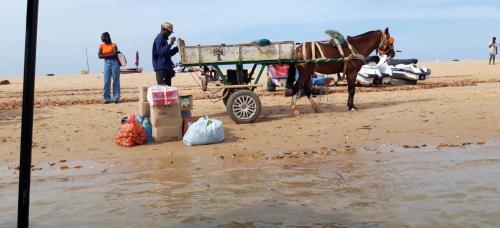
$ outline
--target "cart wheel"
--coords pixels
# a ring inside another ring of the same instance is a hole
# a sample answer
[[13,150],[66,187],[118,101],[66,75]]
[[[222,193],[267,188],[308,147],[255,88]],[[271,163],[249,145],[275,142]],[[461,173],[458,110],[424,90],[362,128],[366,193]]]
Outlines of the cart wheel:
[[226,106],[229,99],[234,92],[240,90],[252,90],[249,88],[240,88],[238,89],[224,89],[223,94],[223,100],[224,106]]
[[202,88],[203,91],[207,91],[208,89],[208,81],[204,76],[201,80],[201,84]]
[[228,114],[231,118],[234,121],[238,124],[245,124],[254,122],[260,115],[261,111],[261,103],[259,97],[253,92],[249,90],[238,90],[231,94],[226,105],[226,109]]

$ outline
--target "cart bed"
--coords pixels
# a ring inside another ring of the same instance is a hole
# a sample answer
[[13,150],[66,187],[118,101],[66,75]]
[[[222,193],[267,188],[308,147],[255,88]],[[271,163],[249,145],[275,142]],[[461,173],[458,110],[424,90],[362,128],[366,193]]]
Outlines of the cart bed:
[[181,60],[181,64],[185,66],[220,65],[237,64],[275,63],[284,63],[293,61],[295,49],[295,41],[272,42],[270,45],[262,46],[253,43],[229,45],[211,45],[185,46],[184,42],[181,38],[179,41],[179,45]]

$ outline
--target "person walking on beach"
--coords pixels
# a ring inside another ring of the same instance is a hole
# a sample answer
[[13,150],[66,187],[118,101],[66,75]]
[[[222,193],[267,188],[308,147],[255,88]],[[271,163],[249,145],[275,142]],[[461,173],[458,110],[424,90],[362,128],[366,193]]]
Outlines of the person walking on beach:
[[104,32],[101,36],[102,43],[99,47],[99,51],[98,55],[100,59],[104,59],[104,84],[103,95],[105,104],[109,104],[111,101],[111,96],[110,92],[111,84],[111,79],[113,82],[113,100],[117,105],[120,101],[120,66],[118,60],[118,49],[116,44],[112,43],[110,35],[108,32]]
[[490,65],[493,63],[494,66],[495,64],[495,59],[498,52],[498,48],[496,42],[496,37],[493,37],[492,41],[489,46],[490,50],[489,66]]
[[173,26],[170,22],[166,22],[161,25],[161,32],[157,36],[154,41],[152,51],[153,67],[156,74],[157,85],[165,85],[172,86],[171,79],[175,76],[174,65],[171,57],[178,53],[179,50],[178,47],[172,48],[176,39],[175,37],[171,37],[169,42],[169,37],[173,32]]

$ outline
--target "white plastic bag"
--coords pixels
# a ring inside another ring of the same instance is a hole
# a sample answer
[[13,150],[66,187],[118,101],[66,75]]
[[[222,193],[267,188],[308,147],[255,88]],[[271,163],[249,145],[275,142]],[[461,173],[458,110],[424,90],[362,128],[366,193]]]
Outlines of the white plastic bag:
[[183,142],[187,145],[192,146],[199,145],[203,145],[217,143],[223,141],[225,137],[224,134],[224,129],[222,121],[214,119],[211,119],[207,117],[202,117],[197,121],[190,126],[187,131],[183,138]]

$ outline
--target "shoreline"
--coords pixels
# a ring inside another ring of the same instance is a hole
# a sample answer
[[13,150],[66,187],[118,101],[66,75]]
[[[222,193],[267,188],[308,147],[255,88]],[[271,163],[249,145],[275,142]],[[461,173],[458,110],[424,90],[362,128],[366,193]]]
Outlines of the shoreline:
[[[419,62],[418,65],[424,65],[422,66],[444,63],[453,63],[462,62],[466,63],[471,62],[477,62],[488,63],[488,59],[459,59],[459,61],[455,61],[452,59],[446,59],[442,60],[440,59],[430,60],[422,59],[418,59]],[[73,72],[75,73],[54,73],[56,75],[52,76],[47,76],[47,74],[52,74],[52,73],[48,73],[37,75],[36,74],[36,78],[45,77],[69,77],[92,76],[102,76],[102,72],[96,73],[98,72],[92,72],[88,74],[82,75],[82,74],[78,72]],[[22,73],[18,75],[0,75],[0,80],[20,79],[24,78],[23,77]],[[152,71],[143,71],[142,74],[152,74],[155,72],[151,70]],[[500,63],[496,64],[500,66]],[[403,58],[401,59],[405,59],[407,58]]]

